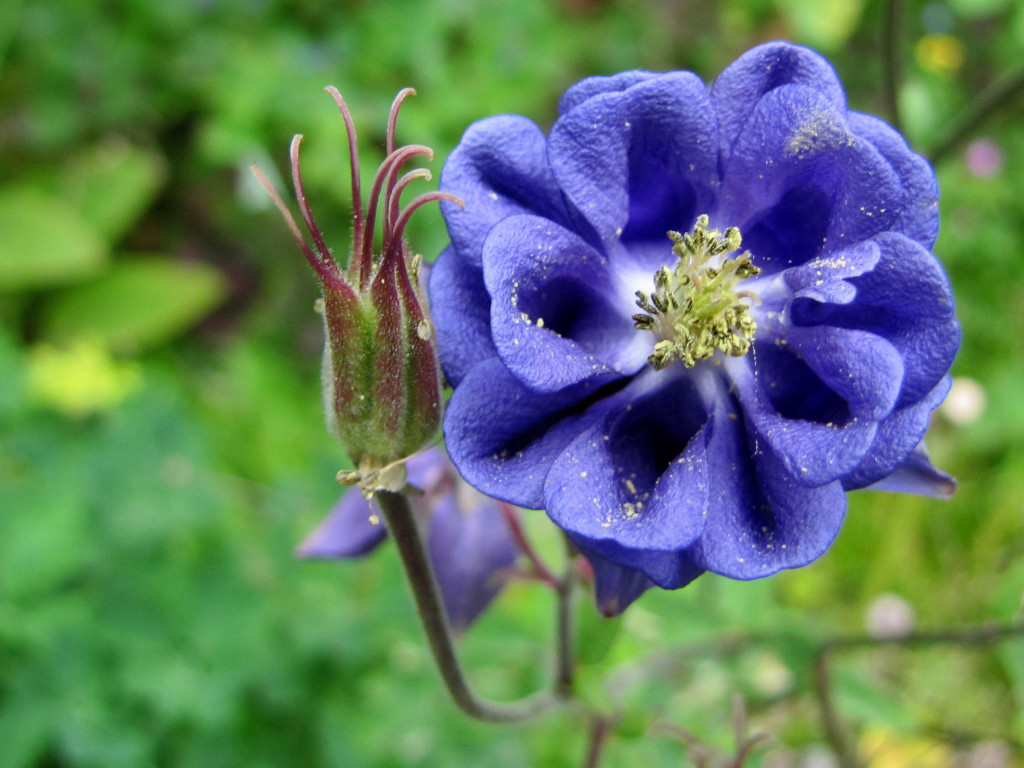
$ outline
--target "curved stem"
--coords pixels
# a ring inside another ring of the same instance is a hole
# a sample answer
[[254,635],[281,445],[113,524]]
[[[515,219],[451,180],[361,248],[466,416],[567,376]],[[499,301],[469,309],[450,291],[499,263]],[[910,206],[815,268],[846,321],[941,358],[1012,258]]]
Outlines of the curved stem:
[[564,697],[558,689],[554,692],[544,691],[515,702],[501,703],[489,702],[479,698],[472,690],[458,661],[450,628],[434,573],[407,498],[402,494],[379,490],[375,497],[384,516],[401,558],[423,627],[442,678],[454,702],[465,714],[482,721],[496,723],[519,722],[536,716],[556,706]]

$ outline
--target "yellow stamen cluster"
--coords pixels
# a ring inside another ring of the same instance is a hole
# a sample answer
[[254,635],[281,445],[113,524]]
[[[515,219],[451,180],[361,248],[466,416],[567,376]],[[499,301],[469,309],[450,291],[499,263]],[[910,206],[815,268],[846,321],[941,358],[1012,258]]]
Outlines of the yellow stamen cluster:
[[722,256],[739,249],[742,241],[738,228],[732,226],[723,234],[719,229],[709,229],[708,215],[700,215],[692,231],[686,234],[671,231],[667,234],[674,241],[673,252],[677,257],[674,269],[664,266],[654,274],[655,290],[650,295],[638,290],[636,304],[644,312],[633,315],[636,328],[653,332],[660,338],[647,361],[658,371],[677,359],[687,367],[693,367],[698,361],[711,358],[718,349],[732,356],[741,356],[748,351],[756,329],[748,301],[756,302],[758,297],[748,292],[734,290],[738,281],[758,275],[761,270],[752,263],[749,250],[731,258]]

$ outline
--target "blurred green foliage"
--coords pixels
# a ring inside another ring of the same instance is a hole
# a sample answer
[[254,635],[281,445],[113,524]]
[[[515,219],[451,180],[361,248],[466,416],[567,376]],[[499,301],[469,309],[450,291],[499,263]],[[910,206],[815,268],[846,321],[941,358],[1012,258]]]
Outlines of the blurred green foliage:
[[[247,166],[284,169],[290,134],[303,132],[307,189],[330,243],[345,253],[349,202],[341,119],[322,87],[333,82],[346,95],[361,133],[364,182],[380,158],[386,110],[397,89],[412,84],[421,94],[404,109],[399,138],[435,146],[434,172],[471,120],[513,110],[549,126],[562,90],[580,77],[632,68],[689,68],[708,78],[757,41],[782,37],[817,47],[834,60],[856,109],[885,114],[880,0],[372,0],[115,1],[15,0],[0,5],[0,632],[0,767],[277,766],[568,766],[580,764],[586,734],[571,713],[500,731],[455,717],[429,662],[392,552],[347,565],[297,563],[291,550],[339,494],[332,477],[346,460],[322,428],[318,392],[319,322],[311,310],[316,285]],[[754,725],[774,733],[775,746],[754,763],[795,767],[825,741],[811,689],[811,663],[823,637],[863,632],[865,612],[882,593],[898,594],[929,629],[1020,617],[1024,573],[1024,405],[1017,377],[1024,373],[1024,272],[1024,144],[1019,99],[1009,100],[969,139],[989,138],[989,166],[969,163],[962,143],[937,167],[944,192],[943,231],[936,249],[951,274],[964,327],[964,347],[954,372],[977,382],[973,401],[938,414],[929,445],[938,463],[961,479],[952,503],[873,493],[854,494],[846,527],[830,554],[812,566],[761,582],[738,583],[707,577],[679,593],[650,592],[612,627],[582,604],[580,694],[610,715],[626,710],[607,749],[606,766],[678,766],[685,746],[648,728],[655,720],[681,725],[712,745],[729,746],[729,692],[745,695]],[[841,714],[864,733],[871,765],[946,764],[986,739],[1006,746],[1012,765],[1024,765],[1024,640],[987,647],[886,648],[840,654],[834,680]],[[923,152],[937,146],[975,95],[1019,62],[1024,42],[1024,4],[1010,0],[900,2],[900,117],[912,143]],[[468,666],[484,693],[509,698],[542,686],[551,657],[552,598],[536,587],[516,584],[462,643]],[[414,219],[410,240],[430,258],[446,240],[439,215],[432,210]],[[543,549],[559,550],[542,515],[529,522]]]

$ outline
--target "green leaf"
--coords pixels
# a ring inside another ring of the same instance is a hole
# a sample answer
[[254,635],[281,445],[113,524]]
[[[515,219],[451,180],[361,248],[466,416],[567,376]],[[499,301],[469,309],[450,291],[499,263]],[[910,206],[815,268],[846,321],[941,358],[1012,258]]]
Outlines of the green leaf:
[[950,4],[960,17],[967,19],[971,19],[995,15],[1004,11],[1009,4],[1007,0],[950,0]]
[[862,668],[851,665],[841,665],[836,668],[832,679],[838,707],[842,717],[877,724],[885,724],[901,731],[911,731],[914,726],[913,718],[899,702],[894,700],[892,694],[882,689],[880,685],[875,685]]
[[576,671],[574,679],[574,688],[575,696],[592,710],[602,712],[611,712],[616,710],[615,700],[610,693],[606,681],[607,670],[599,666],[579,666]]
[[166,177],[166,165],[161,155],[120,140],[112,140],[91,147],[75,156],[61,171],[57,184],[59,194],[78,209],[82,215],[109,242],[115,242],[125,235],[158,193]]
[[794,38],[814,47],[829,51],[835,50],[844,44],[855,30],[863,10],[863,0],[789,0],[782,2],[776,1],[777,9],[795,31]]
[[1010,681],[1014,698],[1017,704],[1017,711],[1014,726],[1018,737],[1024,737],[1024,637],[1014,637],[1003,642],[999,648],[999,656],[1006,674]]
[[52,341],[65,340],[78,336],[92,337],[107,344],[117,352],[132,352],[164,342],[184,332],[218,305],[224,297],[227,286],[221,272],[209,265],[154,256],[131,258],[117,264],[99,280],[70,290],[57,298],[48,306],[43,325],[47,336]]
[[19,691],[18,706],[6,706],[0,713],[0,741],[4,746],[4,765],[16,767],[38,765],[38,759],[45,748],[51,729],[50,718],[46,711],[52,704],[36,690]]
[[[53,431],[27,427],[5,440],[0,467],[0,508],[11,511],[0,515],[0,602],[16,597],[47,594],[63,583],[67,583],[80,573],[91,556],[89,519],[84,500],[88,476],[82,463],[83,454],[77,445],[68,440],[62,445],[53,437]],[[4,633],[25,631],[27,627],[18,624],[4,628]],[[44,466],[44,450],[49,464]]]
[[19,188],[8,187],[0,190],[0,290],[14,291],[60,285],[78,281],[97,273],[105,266],[108,254],[107,245],[93,227],[65,200],[48,195],[29,187]]
[[4,382],[4,386],[0,390],[0,422],[9,418],[16,417],[23,406],[26,396],[25,356],[23,350],[17,343],[12,333],[6,327],[0,327],[0,377]]

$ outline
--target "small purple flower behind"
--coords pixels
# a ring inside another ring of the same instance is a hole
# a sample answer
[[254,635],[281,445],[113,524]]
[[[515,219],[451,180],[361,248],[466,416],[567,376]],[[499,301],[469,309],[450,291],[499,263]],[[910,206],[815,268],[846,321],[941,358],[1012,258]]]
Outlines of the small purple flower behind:
[[[457,632],[462,632],[480,616],[502,589],[514,567],[520,552],[498,501],[485,497],[463,482],[440,449],[434,448],[412,458],[406,464],[409,483],[423,492],[409,497],[426,543],[451,626]],[[324,521],[299,547],[298,555],[309,558],[342,559],[358,558],[375,550],[388,535],[375,502],[366,500],[356,487],[345,493]]]
[[960,334],[947,277],[930,251],[938,231],[938,189],[932,168],[884,121],[849,110],[834,69],[816,53],[787,43],[757,46],[727,68],[710,88],[690,72],[630,72],[587,79],[568,89],[549,135],[521,116],[487,118],[470,127],[445,164],[440,188],[465,200],[465,211],[443,205],[451,242],[431,270],[430,291],[442,365],[454,391],[443,423],[447,447],[464,478],[483,492],[527,508],[544,509],[594,564],[599,602],[608,613],[620,611],[648,587],[679,588],[706,571],[747,580],[807,564],[822,554],[839,532],[848,490],[869,487],[948,497],[954,482],[930,465],[921,445],[930,413],[945,397]]

